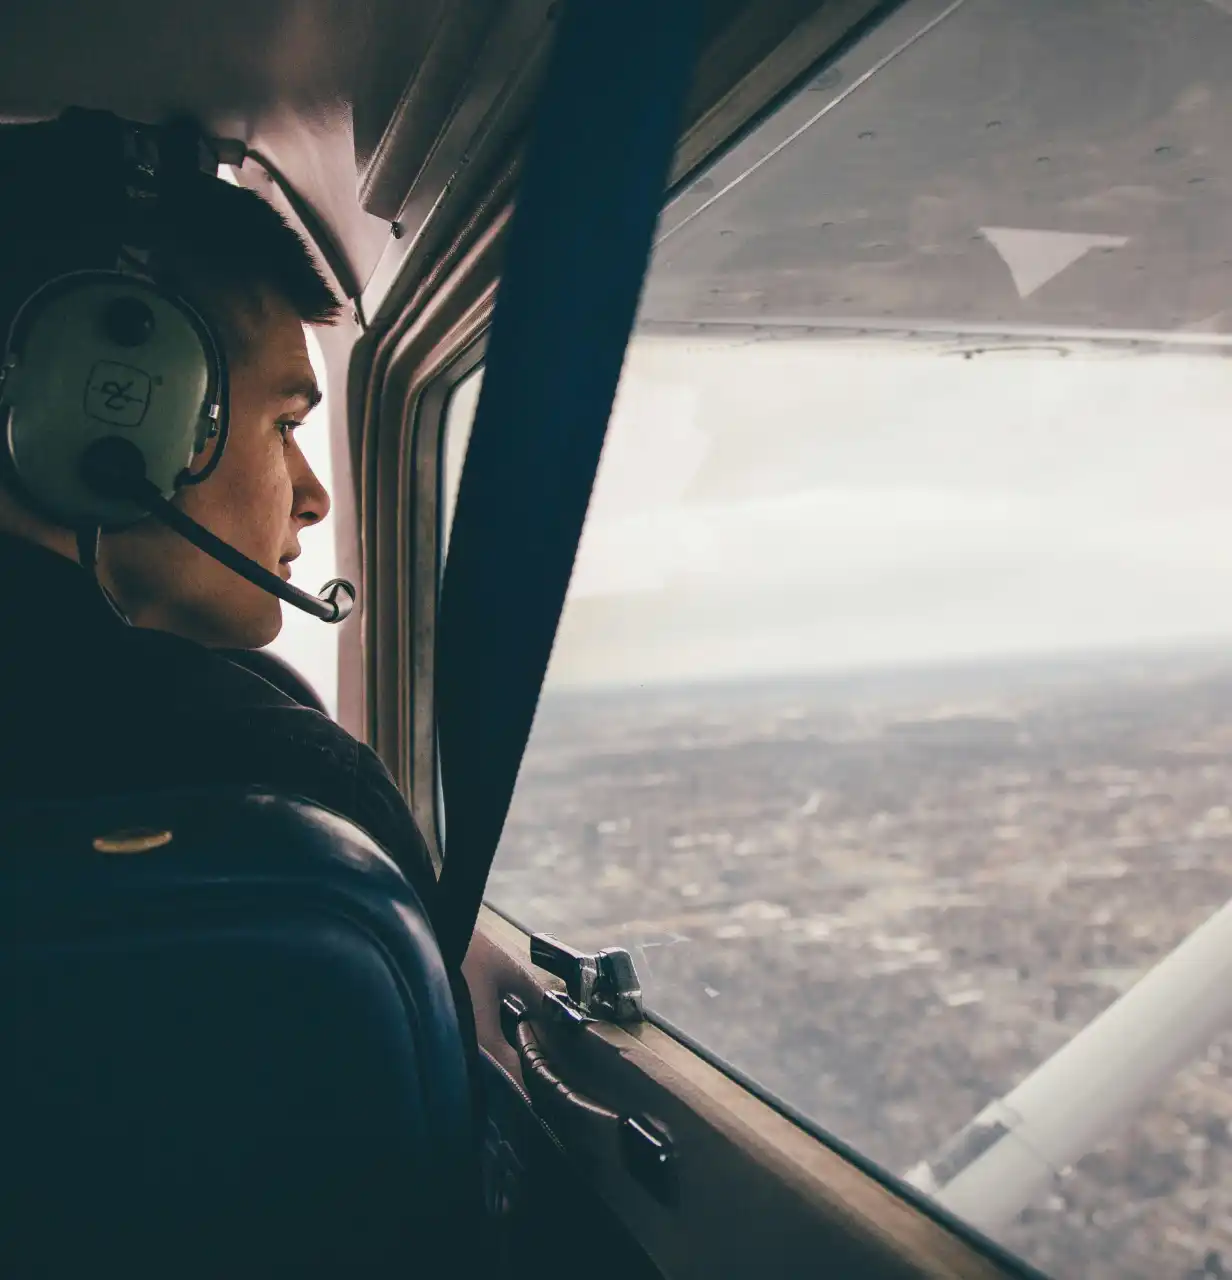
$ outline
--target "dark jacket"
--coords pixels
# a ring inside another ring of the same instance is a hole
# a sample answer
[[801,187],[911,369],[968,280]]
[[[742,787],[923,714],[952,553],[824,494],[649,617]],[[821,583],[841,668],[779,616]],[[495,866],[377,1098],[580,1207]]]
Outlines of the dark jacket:
[[325,715],[299,703],[266,680],[218,652],[169,634],[126,626],[109,607],[95,584],[77,564],[45,548],[0,534],[0,582],[6,603],[0,621],[0,797],[29,798],[152,790],[200,783],[262,786],[321,804],[358,824],[398,863],[435,919],[435,879],[425,847],[402,796],[377,756]]
[[[0,579],[6,603],[0,621],[0,801],[73,795],[118,794],[204,784],[264,787],[322,805],[358,824],[394,859],[417,892],[431,921],[437,923],[436,882],[427,850],[403,798],[378,757],[329,718],[223,654],[165,633],[128,626],[110,608],[98,587],[76,563],[36,545],[0,534]],[[473,1012],[465,979],[456,969],[448,974],[457,1008],[476,1121],[474,1139],[478,1158],[485,1109]]]

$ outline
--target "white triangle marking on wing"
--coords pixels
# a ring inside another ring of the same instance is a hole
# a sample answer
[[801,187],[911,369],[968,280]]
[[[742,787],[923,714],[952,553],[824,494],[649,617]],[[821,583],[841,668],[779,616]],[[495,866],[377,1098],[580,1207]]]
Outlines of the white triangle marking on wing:
[[980,231],[997,250],[1009,269],[1020,297],[1027,297],[1094,248],[1119,248],[1128,243],[1128,237],[1122,236],[999,227],[981,227]]

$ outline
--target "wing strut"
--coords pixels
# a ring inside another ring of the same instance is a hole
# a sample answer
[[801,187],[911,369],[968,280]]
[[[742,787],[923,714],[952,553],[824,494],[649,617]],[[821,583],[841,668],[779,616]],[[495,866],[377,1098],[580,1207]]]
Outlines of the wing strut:
[[1230,901],[1200,926],[1106,1010],[1010,1092],[989,1105],[948,1143],[938,1156],[915,1166],[904,1175],[906,1180],[975,1228],[996,1236],[1054,1180],[1129,1118],[1232,1023],[1232,905]]

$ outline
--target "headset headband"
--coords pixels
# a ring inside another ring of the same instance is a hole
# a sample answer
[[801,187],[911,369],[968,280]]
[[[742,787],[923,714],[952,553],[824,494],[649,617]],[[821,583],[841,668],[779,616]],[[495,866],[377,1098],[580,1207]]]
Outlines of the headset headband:
[[134,257],[145,267],[153,267],[150,258],[158,246],[160,207],[169,191],[199,175],[217,178],[219,162],[211,143],[193,122],[181,116],[163,125],[150,125],[120,118],[108,112],[76,107],[65,110],[52,126],[63,131],[67,151],[89,156],[95,169],[101,159],[112,194],[107,202],[115,219],[121,269],[132,269]]

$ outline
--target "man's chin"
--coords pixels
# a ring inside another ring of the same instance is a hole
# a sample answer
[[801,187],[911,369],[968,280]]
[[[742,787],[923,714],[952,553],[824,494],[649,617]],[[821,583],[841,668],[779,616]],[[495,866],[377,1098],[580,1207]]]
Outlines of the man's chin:
[[272,643],[280,635],[283,625],[282,607],[278,599],[261,593],[261,600],[253,600],[250,596],[243,601],[245,608],[238,608],[225,614],[218,610],[210,619],[208,629],[209,638],[199,637],[208,647],[230,649],[260,649]]
[[254,649],[265,647],[277,639],[283,628],[283,616],[281,603],[276,599],[270,599],[268,604],[259,616],[252,618],[247,630],[247,644],[232,646]]

